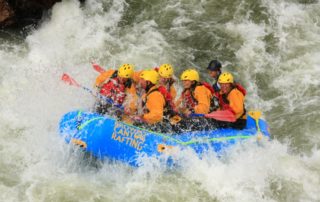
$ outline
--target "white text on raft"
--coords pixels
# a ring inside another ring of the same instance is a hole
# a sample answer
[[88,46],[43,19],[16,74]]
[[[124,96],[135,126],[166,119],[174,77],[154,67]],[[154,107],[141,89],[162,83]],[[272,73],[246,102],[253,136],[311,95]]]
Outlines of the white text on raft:
[[145,141],[145,132],[144,132],[133,127],[131,127],[120,122],[116,122],[114,128],[113,133],[111,138],[114,140],[127,145],[134,148],[138,150],[141,150]]

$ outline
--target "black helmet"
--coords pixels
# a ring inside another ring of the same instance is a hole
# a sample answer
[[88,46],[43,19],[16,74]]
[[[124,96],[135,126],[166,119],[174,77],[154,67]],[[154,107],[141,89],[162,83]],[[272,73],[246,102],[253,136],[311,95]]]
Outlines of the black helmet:
[[217,71],[218,69],[218,72],[221,68],[221,63],[217,60],[212,60],[208,65],[207,69],[211,71]]

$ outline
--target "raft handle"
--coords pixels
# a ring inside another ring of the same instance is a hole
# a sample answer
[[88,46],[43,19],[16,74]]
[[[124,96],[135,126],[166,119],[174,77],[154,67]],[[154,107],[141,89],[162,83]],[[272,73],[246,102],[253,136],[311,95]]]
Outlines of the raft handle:
[[72,138],[71,141],[73,144],[80,146],[80,148],[82,148],[86,149],[87,147],[87,146],[86,142],[83,141],[78,139]]

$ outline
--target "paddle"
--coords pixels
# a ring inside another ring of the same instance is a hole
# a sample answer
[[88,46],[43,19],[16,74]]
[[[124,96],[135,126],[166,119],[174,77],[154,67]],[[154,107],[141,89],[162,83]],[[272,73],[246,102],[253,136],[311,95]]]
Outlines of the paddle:
[[93,62],[92,61],[92,66],[97,72],[102,73],[106,71],[102,68],[102,67],[97,64]]
[[215,119],[220,121],[235,122],[236,120],[235,116],[231,111],[227,110],[220,110],[207,114],[195,114],[197,113],[191,114],[191,117],[202,117]]
[[67,84],[82,88],[84,90],[90,93],[91,95],[96,96],[101,99],[114,106],[118,108],[123,110],[123,106],[119,105],[116,105],[114,104],[112,99],[105,97],[99,94],[96,94],[90,89],[81,85],[74,79],[70,76],[68,74],[64,73],[61,78],[61,80],[65,82]]
[[262,112],[260,111],[251,111],[247,113],[255,120],[257,131],[258,135],[257,133],[257,139],[260,140],[261,140],[263,136],[262,137],[262,133],[259,125],[259,119],[261,116]]

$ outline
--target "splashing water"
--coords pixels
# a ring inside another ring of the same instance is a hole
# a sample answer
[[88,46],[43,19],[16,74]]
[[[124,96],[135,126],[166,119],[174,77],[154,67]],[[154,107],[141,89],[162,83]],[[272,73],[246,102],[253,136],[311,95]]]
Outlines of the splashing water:
[[[82,7],[77,1],[64,1],[55,5],[48,19],[44,19],[40,27],[31,31],[24,37],[17,33],[0,31],[0,201],[320,201],[320,196],[320,123],[319,83],[320,67],[320,15],[319,11],[320,5],[317,1],[253,0],[218,1],[200,0],[136,1],[88,0]],[[184,151],[179,156],[182,166],[178,169],[168,170],[159,160],[150,158],[144,159],[145,165],[140,168],[132,168],[115,162],[101,162],[83,157],[81,152],[71,152],[72,148],[64,143],[58,135],[58,122],[63,114],[74,109],[90,108],[95,99],[84,91],[63,84],[60,79],[63,72],[67,72],[83,85],[91,87],[98,73],[92,70],[90,62],[95,61],[106,68],[116,68],[123,63],[134,63],[138,69],[149,68],[164,63],[172,63],[177,77],[186,68],[193,67],[200,70],[202,79],[209,80],[205,67],[211,59],[220,59],[224,70],[232,71],[237,79],[248,89],[246,104],[248,109],[261,109],[270,126],[273,140],[262,147],[250,142],[235,146],[221,159],[211,152],[200,159],[191,151]]]

